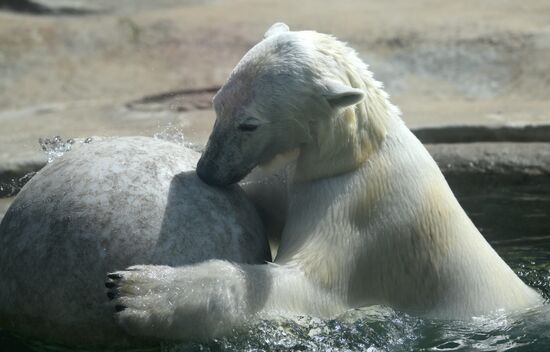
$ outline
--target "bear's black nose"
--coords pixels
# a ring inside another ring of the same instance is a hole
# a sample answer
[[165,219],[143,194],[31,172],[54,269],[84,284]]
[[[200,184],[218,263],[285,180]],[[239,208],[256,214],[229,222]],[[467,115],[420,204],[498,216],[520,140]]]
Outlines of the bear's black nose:
[[206,161],[204,157],[201,157],[197,165],[196,172],[198,176],[201,180],[207,184],[215,186],[220,186],[224,184],[220,181],[219,177],[217,177],[219,170],[218,166],[214,163]]
[[201,157],[197,165],[196,172],[199,178],[208,185],[222,187],[228,187],[233,184],[237,183],[245,177],[251,170],[251,168],[246,168],[238,173],[220,169],[217,163],[206,161]]

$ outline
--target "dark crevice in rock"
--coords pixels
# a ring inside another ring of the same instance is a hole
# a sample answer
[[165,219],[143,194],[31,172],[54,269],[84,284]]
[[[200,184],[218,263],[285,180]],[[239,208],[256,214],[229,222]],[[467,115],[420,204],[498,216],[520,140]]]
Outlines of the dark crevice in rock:
[[126,107],[131,110],[138,111],[176,111],[180,112],[198,110],[207,110],[212,108],[212,98],[219,89],[221,87],[207,87],[209,88],[178,90],[172,91],[146,96],[140,99],[127,103]]
[[550,142],[550,124],[538,124],[536,125],[506,126],[472,126],[464,125],[433,127],[429,127],[413,129],[413,133],[425,144],[448,143],[496,142]]
[[95,14],[100,11],[93,9],[70,7],[52,7],[41,4],[40,2],[28,0],[0,0],[0,10],[6,10],[19,13],[38,15],[72,15],[76,16],[83,15]]

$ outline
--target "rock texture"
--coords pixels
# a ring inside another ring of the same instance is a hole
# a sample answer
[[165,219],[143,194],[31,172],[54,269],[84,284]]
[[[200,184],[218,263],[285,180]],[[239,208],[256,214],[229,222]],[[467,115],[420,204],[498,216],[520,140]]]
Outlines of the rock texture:
[[[540,123],[549,121],[550,82],[548,78],[550,47],[550,3],[546,0],[502,1],[484,2],[468,0],[443,4],[438,0],[398,1],[393,2],[352,0],[344,3],[326,0],[260,2],[248,0],[199,1],[195,0],[6,0],[2,3],[32,3],[49,9],[50,13],[39,16],[0,10],[0,164],[7,160],[19,160],[33,149],[38,138],[59,135],[74,137],[94,135],[152,135],[168,123],[181,125],[187,138],[193,142],[204,143],[211,129],[214,113],[208,106],[211,87],[219,87],[237,62],[274,22],[284,20],[294,29],[313,29],[334,34],[356,49],[404,112],[405,121],[412,127],[456,124],[471,125],[500,125],[512,123]],[[162,96],[166,92],[173,92],[178,99],[162,99],[151,104],[144,104],[142,98]],[[89,11],[87,16],[59,15],[55,12],[62,8]]]
[[223,190],[210,187],[200,181],[194,171],[199,154],[180,145],[145,137],[127,137],[82,144],[46,166],[27,183],[12,203],[0,225],[0,327],[13,330],[21,334],[73,344],[124,343],[126,338],[113,322],[114,308],[108,304],[103,285],[106,273],[137,264],[159,264],[175,266],[221,257],[236,262],[261,263],[271,259],[268,244],[261,221],[252,204],[238,187]]
[[442,144],[426,145],[429,151],[436,161],[455,191],[460,193],[468,190],[473,191],[481,187],[521,184],[529,183],[536,184],[550,184],[550,143],[520,143],[502,142],[500,143],[476,143]]

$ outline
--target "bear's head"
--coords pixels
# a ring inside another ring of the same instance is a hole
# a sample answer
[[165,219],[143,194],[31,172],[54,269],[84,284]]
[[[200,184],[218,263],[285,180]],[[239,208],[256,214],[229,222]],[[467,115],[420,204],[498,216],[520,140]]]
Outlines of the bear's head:
[[[226,82],[214,98],[213,102],[217,117],[205,151],[197,166],[197,173],[202,180],[213,185],[227,185],[240,181],[256,166],[270,161],[280,154],[295,150],[299,152],[297,169],[319,169],[304,178],[312,179],[353,169],[367,149],[361,135],[365,121],[357,118],[357,111],[366,116],[366,106],[355,106],[364,99],[368,91],[362,78],[362,70],[368,72],[353,50],[330,36],[311,31],[291,32],[285,24],[277,23],[268,30],[263,40],[252,48],[240,61]],[[329,164],[317,168],[321,161]]]

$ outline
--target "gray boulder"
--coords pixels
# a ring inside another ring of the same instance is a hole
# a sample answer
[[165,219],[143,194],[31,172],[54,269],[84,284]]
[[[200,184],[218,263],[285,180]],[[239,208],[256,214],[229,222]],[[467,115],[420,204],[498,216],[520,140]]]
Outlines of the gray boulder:
[[159,264],[177,266],[216,258],[246,263],[262,263],[270,259],[269,247],[261,221],[253,205],[238,186],[227,189],[213,188],[201,182],[193,171],[200,154],[177,144],[145,137],[126,137],[81,144],[40,170],[21,190],[0,224],[0,327],[44,340],[73,344],[129,343],[133,341],[114,325],[113,311],[105,294],[104,281],[106,273],[138,264]]

